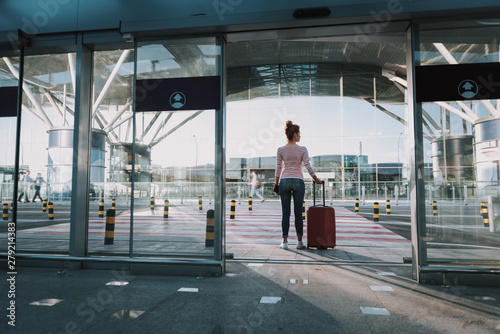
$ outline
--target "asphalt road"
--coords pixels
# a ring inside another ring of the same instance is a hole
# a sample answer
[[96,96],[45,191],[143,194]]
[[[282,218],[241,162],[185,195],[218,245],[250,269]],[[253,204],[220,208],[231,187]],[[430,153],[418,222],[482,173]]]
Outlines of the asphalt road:
[[[435,243],[473,245],[500,247],[500,232],[490,232],[489,228],[485,227],[480,212],[480,207],[476,205],[453,205],[449,204],[438,207],[438,216],[433,216],[432,205],[426,206],[426,218],[427,230],[426,237]],[[17,223],[17,230],[22,230],[51,225],[66,223],[70,216],[70,203],[60,203],[54,208],[55,220],[51,221],[46,219],[40,220],[40,216],[48,215],[48,213],[42,213],[42,203],[18,203],[22,220]],[[386,213],[385,203],[379,208],[379,224],[406,239],[411,240],[411,218],[409,205],[391,205],[391,214]],[[373,208],[372,204],[361,205],[359,214],[369,220],[373,220]],[[92,213],[97,217],[99,204],[91,202]],[[0,233],[7,233],[7,224],[0,224]],[[346,206],[349,210],[354,211],[354,206]]]

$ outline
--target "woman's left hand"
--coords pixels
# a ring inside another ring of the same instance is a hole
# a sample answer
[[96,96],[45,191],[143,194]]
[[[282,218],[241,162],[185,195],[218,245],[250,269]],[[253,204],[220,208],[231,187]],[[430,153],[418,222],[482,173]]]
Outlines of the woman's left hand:
[[277,194],[278,196],[279,194],[279,185],[277,184],[275,184],[273,190],[273,192]]

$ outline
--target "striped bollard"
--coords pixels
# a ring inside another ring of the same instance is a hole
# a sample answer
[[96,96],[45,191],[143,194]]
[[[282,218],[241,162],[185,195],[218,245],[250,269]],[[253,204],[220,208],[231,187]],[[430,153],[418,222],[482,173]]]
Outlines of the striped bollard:
[[54,220],[54,213],[53,204],[54,203],[50,202],[48,204],[48,214],[49,220]]
[[105,245],[112,245],[114,241],[115,220],[115,211],[111,209],[108,209],[106,213],[105,237],[104,242]]
[[391,207],[390,200],[386,200],[386,214],[391,214]]
[[167,218],[168,218],[169,210],[169,200],[165,200],[164,203],[164,216],[162,217]]
[[205,246],[208,247],[214,247],[214,209],[213,211],[212,209],[207,211],[206,226],[206,237]]
[[438,213],[437,202],[435,201],[432,202],[433,210],[433,216],[438,216]]
[[235,212],[236,202],[237,201],[233,200],[232,199],[231,204],[230,219],[235,219]]
[[8,220],[9,216],[8,208],[8,204],[3,204],[3,220]]
[[10,211],[13,211],[13,200],[11,200]]
[[249,197],[248,202],[248,210],[251,211],[252,211],[253,202],[253,198],[251,197]]
[[374,222],[378,222],[379,220],[379,204],[380,203],[376,202],[374,204],[374,209],[373,218]]
[[43,199],[42,212],[47,212],[47,205],[48,201],[46,198],[44,201]]
[[154,197],[151,197],[150,200],[150,208],[153,212],[155,208],[155,201]]
[[303,201],[302,212],[302,218],[305,219],[306,212],[305,208],[306,208],[305,200]]
[[355,213],[359,213],[359,198],[356,198],[355,203]]
[[203,197],[199,196],[199,210],[203,210],[203,203],[202,198]]
[[483,220],[484,227],[489,227],[489,218],[488,207],[487,207],[485,202],[482,202],[481,205],[481,213]]
[[104,201],[101,200],[99,204],[99,218],[103,218],[104,216]]
[[114,210],[116,210],[116,200],[114,199],[112,199],[112,205],[111,209]]

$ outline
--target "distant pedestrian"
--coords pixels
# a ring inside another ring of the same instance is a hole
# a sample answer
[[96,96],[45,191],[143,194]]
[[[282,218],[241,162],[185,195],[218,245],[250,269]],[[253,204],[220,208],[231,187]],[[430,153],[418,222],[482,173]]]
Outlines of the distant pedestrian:
[[21,202],[23,196],[26,194],[25,199],[25,203],[30,202],[29,199],[29,189],[30,185],[33,181],[33,180],[30,175],[30,171],[28,169],[23,176],[21,178],[20,183],[21,189],[21,193],[18,199],[19,202]]
[[265,202],[265,198],[259,193],[259,189],[261,188],[261,182],[258,178],[256,173],[254,169],[252,172],[252,175],[251,182],[247,184],[251,186],[250,198],[251,197],[253,197],[255,195],[261,199],[261,202]]
[[40,198],[40,201],[43,202],[43,199],[41,198],[40,191],[41,187],[43,183],[46,183],[41,174],[42,173],[38,173],[36,178],[34,182],[35,184],[35,194],[32,201],[35,202],[36,197]]

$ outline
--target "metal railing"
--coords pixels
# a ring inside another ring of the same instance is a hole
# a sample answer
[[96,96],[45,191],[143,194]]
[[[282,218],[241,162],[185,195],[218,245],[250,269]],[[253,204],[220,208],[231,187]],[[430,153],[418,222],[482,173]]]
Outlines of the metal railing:
[[[389,199],[399,201],[410,201],[410,186],[408,182],[389,181],[385,182],[356,182],[346,181],[344,182],[325,182],[326,200],[330,202],[337,201],[352,201],[358,198],[362,201],[373,201]],[[154,197],[159,199],[180,200],[197,200],[200,196],[209,201],[213,201],[215,192],[214,182],[201,182],[176,181],[172,182],[135,182],[134,188],[134,199],[147,199]],[[439,184],[431,181],[425,183],[425,197],[428,202],[444,200],[451,202],[477,202],[486,200],[488,196],[500,197],[500,184],[493,182],[483,184],[473,181],[464,181],[450,182]],[[109,182],[105,183],[92,183],[89,187],[89,200],[108,199],[123,199],[127,200],[131,198],[131,183],[125,182]],[[67,183],[63,184],[52,183],[43,185],[40,191],[42,198],[52,201],[66,201],[71,199],[71,187]],[[246,182],[226,182],[226,199],[240,201],[248,199],[251,189]],[[278,196],[273,191],[274,182],[262,182],[258,192],[268,200],[279,200]],[[13,182],[0,183],[0,194],[2,202],[11,201],[14,189]],[[306,182],[305,201],[312,200],[312,182]],[[27,195],[30,201],[35,193],[34,186],[29,186]],[[316,198],[322,197],[321,188],[317,187]],[[22,190],[21,186],[17,198]]]

